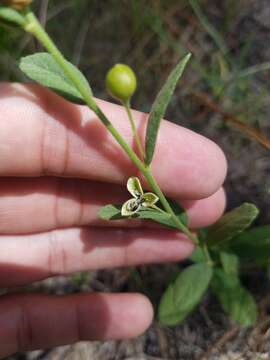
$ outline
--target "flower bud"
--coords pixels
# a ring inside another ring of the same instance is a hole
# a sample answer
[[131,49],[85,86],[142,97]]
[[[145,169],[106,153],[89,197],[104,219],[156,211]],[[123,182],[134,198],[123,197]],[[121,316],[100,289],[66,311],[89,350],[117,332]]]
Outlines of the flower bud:
[[132,69],[128,66],[124,64],[117,64],[111,68],[108,73],[106,77],[106,86],[107,90],[111,95],[113,97],[123,102],[127,102],[132,96],[136,90],[137,85],[137,81],[136,76]]
[[11,7],[17,10],[22,10],[29,5],[34,0],[0,0],[0,4],[3,3],[3,4]]

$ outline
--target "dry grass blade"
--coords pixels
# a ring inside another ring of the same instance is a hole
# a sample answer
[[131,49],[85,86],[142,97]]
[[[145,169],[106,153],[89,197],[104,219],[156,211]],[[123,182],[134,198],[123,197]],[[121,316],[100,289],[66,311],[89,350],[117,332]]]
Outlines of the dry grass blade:
[[223,119],[227,122],[231,124],[242,132],[249,136],[250,138],[255,140],[258,142],[267,149],[270,150],[270,139],[269,139],[262,134],[259,130],[251,126],[244,123],[231,114],[230,114],[225,111],[216,103],[211,99],[205,93],[199,92],[192,92],[192,95],[197,99],[205,106],[209,108],[211,110],[222,115]]

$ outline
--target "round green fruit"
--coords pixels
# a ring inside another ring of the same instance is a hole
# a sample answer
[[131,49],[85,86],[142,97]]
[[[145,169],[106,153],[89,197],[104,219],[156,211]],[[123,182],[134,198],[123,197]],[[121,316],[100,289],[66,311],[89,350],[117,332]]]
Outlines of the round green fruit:
[[136,76],[132,69],[128,66],[124,64],[117,64],[111,68],[108,73],[106,77],[106,87],[111,96],[122,102],[127,102],[132,96],[136,90],[137,86],[137,81]]

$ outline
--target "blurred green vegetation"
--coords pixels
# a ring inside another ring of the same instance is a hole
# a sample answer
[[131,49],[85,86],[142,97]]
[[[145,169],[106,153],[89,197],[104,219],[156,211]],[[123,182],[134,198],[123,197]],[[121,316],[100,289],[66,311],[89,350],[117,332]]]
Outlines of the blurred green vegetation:
[[[140,85],[135,104],[141,109],[148,110],[150,104],[172,65],[189,50],[194,54],[192,66],[176,96],[175,102],[181,97],[186,97],[194,91],[203,91],[217,99],[222,99],[225,103],[225,108],[239,115],[241,119],[252,123],[263,122],[262,109],[263,100],[269,89],[268,82],[260,82],[260,88],[254,89],[254,76],[270,68],[270,62],[254,57],[254,36],[252,26],[250,32],[240,33],[236,19],[242,12],[241,1],[227,0],[221,3],[217,1],[182,0],[178,1],[172,0],[119,0],[96,1],[78,0],[55,0],[45,1],[41,0],[34,3],[37,13],[46,19],[46,27],[66,56],[79,66],[87,75],[98,95],[104,97],[104,78],[107,70],[117,62],[127,62],[137,71]],[[17,29],[0,26],[0,69],[1,79],[23,79],[17,68],[15,63],[22,54],[33,52],[39,45]],[[185,101],[187,114],[190,119],[190,104]],[[48,8],[44,15],[44,7],[48,2]]]

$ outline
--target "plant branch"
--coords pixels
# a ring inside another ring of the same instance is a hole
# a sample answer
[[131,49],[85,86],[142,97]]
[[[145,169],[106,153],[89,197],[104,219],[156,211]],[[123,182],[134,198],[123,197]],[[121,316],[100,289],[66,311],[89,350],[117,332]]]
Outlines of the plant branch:
[[138,150],[140,154],[141,159],[144,159],[144,150],[141,141],[139,137],[135,123],[132,115],[130,107],[130,103],[128,102],[124,102],[123,104],[127,112],[128,116],[131,126],[133,135],[135,139]]
[[70,69],[65,59],[61,53],[52,41],[44,29],[43,29],[35,15],[29,11],[27,15],[28,24],[25,26],[25,30],[33,34],[42,44],[53,57],[65,73],[73,83],[84,99],[85,102],[88,106],[94,112],[125,151],[131,159],[142,172],[144,168],[143,164],[131,148],[126,142],[108,119],[99,106],[98,106],[89,90],[74,74]]
[[122,137],[96,103],[90,91],[76,76],[70,69],[67,62],[64,57],[42,27],[35,15],[28,9],[26,16],[27,23],[24,27],[26,31],[32,33],[41,43],[53,57],[62,69],[68,78],[72,81],[74,85],[80,93],[88,107],[95,113],[122,148],[129,157],[138,168],[144,176],[148,183],[159,198],[165,210],[169,213],[178,229],[187,235],[188,238],[198,245],[199,243],[197,237],[191,233],[187,227],[178,219],[156,181],[152,175],[149,167],[146,166],[138,157],[132,149]]
[[149,184],[159,198],[164,208],[171,216],[173,220],[177,226],[183,233],[187,235],[187,237],[191,240],[197,245],[199,245],[199,240],[198,242],[197,236],[193,235],[189,229],[183,224],[175,214],[172,209],[163,193],[159,187],[156,181],[152,175],[149,167],[147,167],[143,173],[147,180]]

